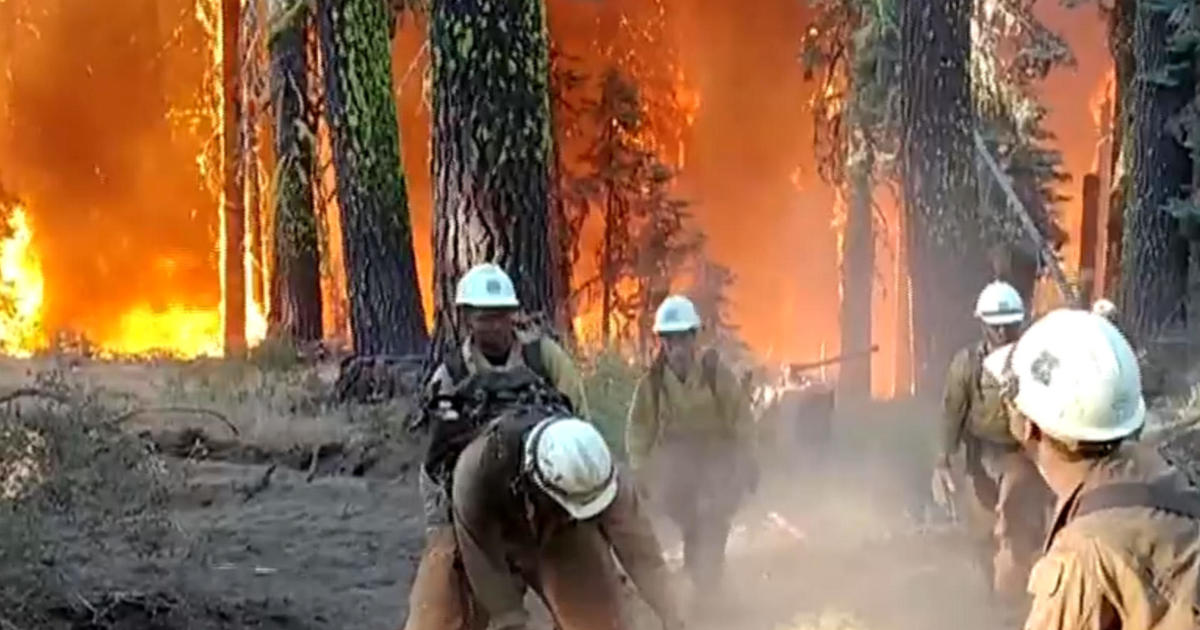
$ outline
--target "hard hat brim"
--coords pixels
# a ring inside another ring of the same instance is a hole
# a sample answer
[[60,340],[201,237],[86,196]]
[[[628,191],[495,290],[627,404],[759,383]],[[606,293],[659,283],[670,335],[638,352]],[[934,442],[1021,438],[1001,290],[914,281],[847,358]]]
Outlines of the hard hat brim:
[[693,332],[699,329],[699,325],[689,324],[680,324],[678,325],[669,325],[655,326],[653,332],[657,334],[669,334],[676,333]]
[[519,303],[516,299],[508,298],[500,298],[492,300],[466,299],[456,300],[456,306],[475,308],[506,309],[516,309],[520,307]]
[[1059,440],[1089,443],[1103,443],[1128,438],[1144,427],[1147,411],[1144,398],[1139,396],[1137,410],[1119,425],[1108,427],[1075,427],[1065,431],[1057,427],[1039,422],[1030,414],[1026,411],[1018,394],[1016,404],[1018,409],[1038,426],[1042,431]]
[[984,324],[996,326],[1009,325],[1019,323],[1023,321],[1025,317],[1024,312],[1018,312],[1014,313],[994,314],[985,315],[981,314],[977,316]]
[[536,485],[566,511],[573,519],[580,520],[590,519],[598,515],[610,506],[615,499],[618,489],[618,484],[615,472],[605,487],[591,500],[584,502],[573,501],[543,483],[539,477],[535,475],[534,478]]

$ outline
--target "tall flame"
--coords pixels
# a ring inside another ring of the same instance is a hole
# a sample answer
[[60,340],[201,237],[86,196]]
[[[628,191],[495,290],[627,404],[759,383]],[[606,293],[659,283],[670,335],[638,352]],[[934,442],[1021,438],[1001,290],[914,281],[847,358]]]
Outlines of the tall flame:
[[41,316],[44,293],[44,283],[40,262],[33,247],[33,232],[27,213],[21,205],[12,207],[6,223],[10,234],[0,242],[0,351],[14,356],[27,356],[44,341]]

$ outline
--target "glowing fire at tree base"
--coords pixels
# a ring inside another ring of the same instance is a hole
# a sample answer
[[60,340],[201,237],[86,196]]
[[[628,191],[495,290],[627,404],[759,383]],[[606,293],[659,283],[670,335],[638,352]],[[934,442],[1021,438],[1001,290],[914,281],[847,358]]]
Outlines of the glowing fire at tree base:
[[[0,354],[24,358],[49,347],[49,337],[43,323],[44,285],[41,263],[35,247],[33,227],[25,207],[16,204],[3,219],[0,243]],[[155,353],[186,358],[223,355],[223,334],[220,308],[171,304],[162,309],[140,304],[124,313],[115,329],[91,340],[102,355],[138,355]],[[248,295],[246,337],[251,347],[265,339],[267,326],[265,310]]]

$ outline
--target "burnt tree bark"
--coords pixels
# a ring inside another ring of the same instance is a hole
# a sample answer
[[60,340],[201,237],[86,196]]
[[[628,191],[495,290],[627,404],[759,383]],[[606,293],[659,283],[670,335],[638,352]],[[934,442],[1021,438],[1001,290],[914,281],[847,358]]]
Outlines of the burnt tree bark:
[[902,164],[909,266],[912,279],[912,322],[915,375],[918,394],[931,395],[939,393],[947,364],[958,348],[979,336],[971,315],[975,296],[991,275],[986,255],[982,253],[975,164],[972,139],[974,124],[969,69],[971,0],[946,0],[939,2],[904,1],[901,11]]
[[1191,182],[1192,168],[1189,152],[1168,130],[1168,122],[1195,96],[1195,78],[1191,72],[1168,75],[1167,68],[1177,60],[1169,48],[1170,25],[1168,12],[1139,2],[1135,14],[1133,41],[1137,75],[1132,87],[1128,122],[1131,126],[1129,153],[1130,185],[1125,221],[1121,285],[1122,308],[1126,330],[1140,343],[1147,343],[1164,328],[1178,325],[1187,321],[1184,305],[1187,293],[1189,247],[1178,221],[1163,208],[1169,201],[1183,197]]
[[1110,163],[1112,169],[1107,179],[1110,183],[1110,189],[1102,192],[1108,196],[1109,201],[1106,222],[1105,276],[1104,280],[1105,294],[1111,298],[1121,295],[1122,245],[1129,188],[1129,171],[1128,150],[1131,130],[1130,99],[1136,69],[1133,48],[1134,19],[1138,0],[1115,0],[1109,16],[1108,33],[1108,44],[1114,63],[1114,93]]
[[245,239],[245,216],[243,171],[240,156],[240,140],[241,94],[239,42],[241,0],[222,0],[222,14],[223,158],[223,220],[224,248],[222,255],[224,350],[229,357],[246,351],[246,283],[244,261]]
[[317,341],[323,337],[318,228],[313,203],[313,187],[309,184],[315,171],[314,145],[315,130],[309,128],[307,32],[311,24],[311,17],[304,2],[295,1],[290,8],[281,8],[269,44],[271,63],[271,93],[275,119],[274,134],[276,159],[275,206],[272,247],[271,305],[269,329],[272,334],[298,341]]
[[550,225],[550,171],[553,139],[550,126],[548,36],[542,1],[443,0],[433,4],[430,20],[433,80],[434,275],[437,353],[458,342],[459,330],[453,300],[456,281],[473,264],[494,261],[512,276],[524,311],[550,319],[556,315],[562,296],[556,295],[548,233]]
[[1098,295],[1094,288],[1098,285],[1096,277],[1099,227],[1099,194],[1100,178],[1095,174],[1084,175],[1082,187],[1082,216],[1078,266],[1080,274],[1082,298],[1087,305]]
[[[842,276],[843,284],[840,319],[841,325],[841,347],[843,354],[870,348],[872,339],[872,306],[874,267],[875,262],[872,196],[872,176],[874,157],[871,147],[863,136],[860,124],[851,120],[850,154],[847,165],[849,199],[846,225]],[[857,398],[869,397],[871,393],[871,360],[869,355],[864,360],[846,362],[842,365],[838,379],[839,394]]]
[[350,325],[356,354],[410,354],[424,351],[428,339],[417,276],[406,189],[401,160],[397,114],[393,100],[388,9],[381,0],[323,0],[318,3],[318,30],[325,77],[326,114],[332,141],[350,307]]

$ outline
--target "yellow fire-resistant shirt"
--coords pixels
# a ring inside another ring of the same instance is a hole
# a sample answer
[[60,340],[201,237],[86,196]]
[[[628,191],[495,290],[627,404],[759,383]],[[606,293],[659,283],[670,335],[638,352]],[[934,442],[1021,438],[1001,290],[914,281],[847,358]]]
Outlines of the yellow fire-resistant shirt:
[[1029,589],[1034,598],[1025,630],[1189,630],[1200,627],[1196,609],[1200,579],[1200,521],[1148,507],[1124,507],[1107,509],[1072,518],[1079,494],[1108,484],[1159,480],[1183,491],[1190,490],[1186,477],[1169,467],[1153,449],[1144,445],[1129,445],[1098,463],[1078,489],[1058,504],[1055,523],[1067,518],[1067,523],[1053,538],[1047,552],[1031,573]]
[[651,379],[649,374],[643,377],[636,387],[628,418],[626,440],[630,465],[636,471],[641,470],[661,444],[674,438],[709,438],[715,441],[729,441],[731,445],[747,454],[752,454],[755,426],[748,399],[735,374],[718,360],[715,375],[716,398],[704,378],[702,361],[698,358],[682,383],[670,367],[664,365],[658,401],[658,414],[655,416]]

